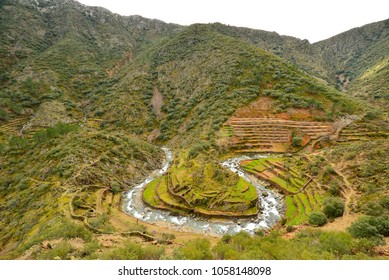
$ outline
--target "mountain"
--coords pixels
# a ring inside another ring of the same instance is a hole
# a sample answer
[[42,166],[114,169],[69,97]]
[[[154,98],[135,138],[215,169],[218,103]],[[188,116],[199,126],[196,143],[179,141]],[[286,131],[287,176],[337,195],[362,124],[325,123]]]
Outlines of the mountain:
[[[253,186],[220,165],[221,160],[244,153],[266,153],[267,159],[242,162],[244,169],[284,195],[284,217],[275,228],[281,234],[308,223],[312,212],[325,212],[326,203],[338,202],[346,215],[371,215],[371,226],[379,228],[368,244],[348,248],[341,256],[345,258],[378,257],[374,250],[387,234],[380,226],[388,215],[387,163],[388,137],[387,107],[388,89],[388,20],[363,26],[314,44],[307,41],[271,32],[226,26],[219,23],[182,26],[136,16],[123,17],[102,8],[86,6],[72,0],[1,0],[0,5],[0,199],[0,258],[52,259],[56,258],[133,258],[127,249],[135,249],[138,258],[189,258],[179,244],[200,236],[167,228],[159,223],[151,225],[122,212],[126,198],[122,195],[161,166],[165,156],[160,146],[168,146],[174,153],[174,160],[166,175],[148,185],[144,198],[149,205],[171,211],[177,215],[199,213],[221,217],[251,216],[264,210],[257,203],[266,192],[257,194]],[[318,258],[339,258],[330,247],[326,255],[306,245],[307,255]],[[222,249],[235,243],[224,243],[228,236],[220,240],[209,239],[219,243],[208,256],[225,257]],[[318,235],[307,233],[310,240],[294,239],[284,247],[322,242]],[[360,244],[355,234],[344,233],[350,244]],[[231,248],[231,257],[254,256],[248,251],[235,255],[237,248]],[[278,258],[279,248],[273,254],[258,252],[268,258]],[[163,252],[171,244],[175,253]],[[157,249],[148,244],[149,240],[159,244]],[[266,240],[246,237],[254,243]],[[328,216],[341,224],[344,219]],[[331,233],[329,239],[344,238]],[[134,241],[143,242],[139,249]]]
[[387,58],[389,41],[389,20],[385,20],[383,21],[374,23],[350,30],[323,41],[313,44],[320,50],[320,54],[329,66],[332,73],[339,75],[343,74],[346,79],[355,79],[361,75],[370,68],[373,67]]
[[323,78],[333,84],[337,83],[340,88],[347,80],[357,78],[370,68],[382,62],[387,57],[388,49],[388,34],[389,19],[383,21],[370,24],[344,32],[340,34],[319,42],[311,44],[306,40],[301,40],[293,37],[277,35],[277,33],[238,27],[228,26],[220,24],[214,24],[213,27],[220,32],[227,35],[245,40],[259,47],[284,58],[296,64],[308,72]]

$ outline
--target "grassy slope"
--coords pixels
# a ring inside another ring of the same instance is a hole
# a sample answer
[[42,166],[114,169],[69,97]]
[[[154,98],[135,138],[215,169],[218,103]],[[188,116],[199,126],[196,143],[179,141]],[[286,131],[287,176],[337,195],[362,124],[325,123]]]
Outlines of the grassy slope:
[[157,148],[120,133],[107,133],[95,131],[85,128],[80,128],[69,133],[39,143],[29,140],[20,147],[16,145],[6,146],[1,158],[1,202],[2,207],[1,216],[1,241],[2,247],[8,243],[23,243],[28,242],[31,236],[39,234],[40,224],[45,223],[56,222],[59,214],[68,209],[67,203],[74,194],[85,188],[106,187],[111,188],[115,187],[124,190],[161,164],[161,151]]
[[[212,144],[216,141],[215,134],[226,120],[240,107],[247,105],[261,96],[269,96],[277,101],[274,107],[274,111],[281,112],[291,107],[306,108],[319,108],[326,113],[325,117],[329,119],[345,113],[354,113],[358,105],[346,96],[338,92],[318,79],[303,72],[294,65],[246,42],[213,31],[212,26],[198,24],[192,26],[152,47],[124,68],[113,96],[102,99],[104,106],[123,106],[122,96],[131,96],[131,102],[139,106],[143,103],[148,108],[143,127],[159,129],[159,140],[164,142],[171,139],[175,145],[179,144],[187,147],[193,145],[200,139]],[[157,90],[162,94],[162,112],[159,116],[155,115],[150,105],[153,94]],[[103,113],[104,118],[128,124],[129,117],[116,110],[110,110]],[[140,133],[147,132],[147,129],[134,129]],[[132,106],[133,114],[137,114],[137,106]]]
[[[66,210],[73,194],[79,193],[80,202],[92,205],[97,195],[85,185],[108,187],[114,192],[130,185],[160,164],[161,151],[142,141],[156,128],[160,133],[158,139],[162,144],[168,141],[179,149],[189,150],[188,157],[204,163],[197,155],[204,154],[213,160],[217,158],[215,151],[216,133],[237,108],[244,106],[265,94],[277,100],[275,111],[282,111],[291,107],[317,107],[324,111],[327,119],[360,111],[357,104],[322,81],[306,73],[296,66],[331,80],[330,74],[338,70],[351,71],[353,67],[358,75],[369,69],[355,84],[358,89],[363,88],[368,92],[385,88],[384,77],[386,66],[377,59],[387,48],[385,33],[377,33],[378,26],[370,33],[378,35],[377,43],[368,48],[353,43],[354,36],[346,36],[349,43],[338,53],[344,35],[316,46],[334,46],[324,55],[325,61],[318,60],[317,49],[303,41],[269,35],[267,40],[260,31],[252,36],[249,31],[236,29],[232,31],[218,25],[195,25],[185,28],[136,17],[117,17],[105,10],[85,7],[70,1],[46,12],[38,11],[34,5],[20,5],[13,1],[5,1],[0,8],[1,31],[0,62],[0,122],[4,123],[17,117],[27,119],[42,102],[56,100],[64,104],[68,114],[80,121],[84,112],[90,118],[101,118],[99,125],[92,129],[86,126],[38,144],[11,137],[18,132],[1,131],[1,197],[0,206],[1,246],[12,250],[7,258],[15,258],[33,245],[45,239],[72,238],[81,237],[84,241],[91,242],[91,234],[84,227],[69,221]],[[345,155],[356,150],[374,151],[357,157],[363,167],[351,166],[350,177],[356,176],[355,187],[362,189],[360,208],[363,213],[387,213],[387,204],[383,199],[387,194],[386,183],[380,158],[385,158],[388,153],[383,139],[367,143],[357,143],[328,150],[330,161],[352,163]],[[65,242],[52,249],[40,249],[32,258],[76,257],[111,258],[129,250],[118,248],[104,255],[96,252],[99,245],[88,243],[88,254]],[[135,249],[125,258],[160,258],[163,251],[143,249],[127,244],[127,248]],[[246,257],[278,258],[283,249],[268,245],[270,252],[240,254]],[[162,113],[157,116],[150,105],[152,96],[157,89],[163,96]],[[106,216],[99,215],[91,220],[97,226],[108,228],[117,220],[106,221]],[[294,206],[301,208],[299,222],[303,221],[302,210],[308,199],[301,196]],[[309,251],[305,257],[338,258],[329,251],[328,256]],[[353,45],[366,50],[365,54],[356,54]],[[337,62],[330,62],[331,52],[335,50]],[[309,243],[307,238],[299,241]],[[261,49],[272,50],[272,54]],[[119,205],[117,195],[114,200]],[[312,61],[319,62],[312,66]]]

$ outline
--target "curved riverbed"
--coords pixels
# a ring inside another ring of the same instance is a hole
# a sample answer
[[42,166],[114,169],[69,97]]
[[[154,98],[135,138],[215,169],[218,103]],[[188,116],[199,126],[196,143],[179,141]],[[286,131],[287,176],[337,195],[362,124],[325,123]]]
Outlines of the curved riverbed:
[[[210,219],[192,215],[186,216],[182,216],[168,211],[156,210],[145,205],[142,199],[142,191],[144,187],[156,178],[165,174],[171,163],[173,158],[172,152],[167,148],[162,148],[165,153],[166,158],[161,169],[154,172],[145,180],[141,183],[137,185],[126,194],[126,202],[124,209],[127,213],[140,220],[150,223],[163,223],[167,224],[174,229],[180,231],[192,231],[198,233],[203,233],[213,235],[233,234],[243,230],[253,234],[256,229],[266,229],[270,228],[281,219],[281,212],[283,208],[282,197],[281,195],[265,188],[254,176],[249,175],[243,171],[239,164],[243,160],[264,157],[263,155],[249,156],[240,156],[221,162],[221,164],[252,184],[257,188],[262,209],[257,218],[243,219],[222,220]],[[268,193],[266,197],[260,194],[264,192]]]

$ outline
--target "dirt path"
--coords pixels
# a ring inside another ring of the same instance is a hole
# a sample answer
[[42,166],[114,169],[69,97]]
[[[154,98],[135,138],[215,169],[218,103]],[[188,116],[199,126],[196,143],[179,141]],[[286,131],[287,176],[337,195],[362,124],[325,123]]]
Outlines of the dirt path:
[[336,219],[331,223],[328,223],[322,227],[321,228],[322,230],[329,231],[346,231],[347,229],[360,215],[352,213],[348,213],[348,214],[343,216]]
[[104,189],[100,189],[95,193],[96,197],[96,211],[98,214],[102,214],[104,213],[103,200],[104,193],[109,189],[107,188],[102,188]]
[[[317,152],[306,155],[305,154],[305,158],[312,162],[312,159],[309,157],[319,155],[324,158],[327,163],[331,166],[336,174],[341,177],[345,187],[340,191],[342,192],[345,202],[345,208],[343,216],[345,216],[350,215],[351,211],[350,206],[350,204],[353,198],[356,194],[356,191],[352,188],[352,184],[348,181],[347,176],[343,174],[335,164],[328,160],[328,158],[321,152]],[[318,182],[317,183],[320,185]]]
[[343,194],[345,199],[345,208],[343,216],[347,216],[350,215],[351,210],[350,209],[350,203],[352,199],[356,194],[355,190],[353,189],[351,184],[348,180],[346,176],[336,168],[334,164],[327,160],[327,158],[325,158],[326,160],[331,166],[336,173],[338,175],[341,177],[346,187],[342,191]]
[[314,150],[315,145],[321,141],[326,140],[331,140],[333,141],[339,139],[341,131],[347,126],[354,122],[356,120],[360,118],[360,117],[353,115],[352,116],[348,116],[341,118],[333,123],[333,131],[325,135],[323,135],[307,144],[300,152],[306,153],[307,154],[311,154]]

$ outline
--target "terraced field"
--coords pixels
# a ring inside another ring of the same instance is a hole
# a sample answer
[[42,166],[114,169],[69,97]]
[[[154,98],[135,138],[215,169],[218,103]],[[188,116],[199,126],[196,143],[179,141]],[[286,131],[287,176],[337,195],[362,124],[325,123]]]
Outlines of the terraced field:
[[[147,185],[143,193],[143,199],[145,203],[154,208],[168,210],[181,214],[192,213],[210,217],[249,217],[256,216],[260,210],[257,205],[258,199],[258,195],[254,186],[253,186],[240,177],[235,178],[229,182],[218,182],[212,179],[216,173],[211,167],[207,166],[202,170],[203,182],[198,182],[196,177],[190,175],[193,170],[180,168],[174,169],[168,174],[153,181]],[[199,173],[197,167],[195,172]]]
[[351,124],[343,129],[340,133],[339,138],[337,141],[338,143],[342,144],[350,142],[361,141],[368,141],[372,139],[381,138],[388,138],[389,134],[386,132],[370,129],[366,127],[361,127],[357,125],[359,124]]
[[24,124],[28,121],[28,118],[24,117],[19,117],[21,118],[16,118],[0,126],[0,136],[1,138],[5,138],[9,136],[16,136],[20,134],[20,130],[22,129]]
[[[241,164],[244,169],[259,178],[267,182],[272,186],[277,189],[285,195],[286,212],[285,214],[288,225],[297,225],[307,222],[309,214],[313,211],[318,211],[321,207],[321,202],[325,194],[322,188],[314,181],[312,177],[305,174],[301,175],[299,170],[294,169],[297,167],[290,168],[287,163],[289,161],[283,157],[271,157],[267,158],[242,161]],[[297,160],[293,158],[292,160]]]
[[233,117],[227,121],[223,129],[222,135],[229,137],[231,146],[235,151],[240,153],[245,152],[259,152],[272,151],[279,152],[286,151],[290,145],[293,132],[297,132],[304,135],[305,141],[304,145],[312,139],[316,139],[322,136],[331,134],[333,131],[333,126],[329,123],[296,121],[273,118],[239,118]]

